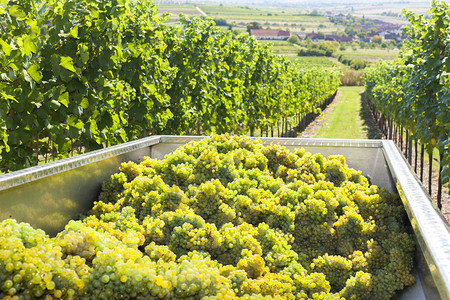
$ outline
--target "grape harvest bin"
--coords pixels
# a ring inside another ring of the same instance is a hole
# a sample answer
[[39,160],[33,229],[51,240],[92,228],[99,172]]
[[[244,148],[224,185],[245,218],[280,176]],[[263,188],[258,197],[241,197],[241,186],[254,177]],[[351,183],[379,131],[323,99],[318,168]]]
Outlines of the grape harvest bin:
[[[79,218],[80,214],[88,211],[100,193],[101,183],[112,174],[117,172],[120,164],[127,161],[142,162],[144,155],[160,159],[181,145],[193,140],[197,140],[203,137],[177,136],[153,136],[35,167],[0,175],[0,220],[10,218],[29,223],[35,227],[45,230],[51,236],[62,230],[69,220]],[[384,140],[345,140],[323,139],[267,138],[262,138],[264,144],[277,144],[285,146],[290,150],[301,147],[312,153],[320,152],[324,155],[341,154],[345,156],[349,166],[362,171],[363,175],[370,177],[371,183],[399,193],[408,215],[419,246],[416,254],[414,271],[416,279],[416,284],[397,295],[396,299],[408,300],[421,299],[450,299],[450,227],[432,201],[393,142]]]

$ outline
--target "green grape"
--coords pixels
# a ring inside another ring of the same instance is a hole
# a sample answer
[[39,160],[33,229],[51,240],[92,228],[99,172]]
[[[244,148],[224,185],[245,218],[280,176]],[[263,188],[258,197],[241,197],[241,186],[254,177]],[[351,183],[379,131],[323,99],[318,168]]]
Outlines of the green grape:
[[119,172],[104,183],[99,201],[95,202],[90,215],[79,221],[70,221],[62,232],[52,238],[26,224],[7,219],[0,224],[0,297],[84,299],[146,298],[157,299],[340,299],[390,299],[398,291],[415,283],[412,273],[415,244],[405,220],[405,213],[397,196],[371,185],[361,173],[349,168],[342,156],[325,157],[298,149],[291,153],[284,147],[275,145],[263,146],[261,141],[226,135],[214,135],[209,138],[183,145],[160,161],[146,157],[141,164],[123,163]]
[[115,203],[120,199],[121,195],[121,193],[124,189],[124,185],[127,181],[128,180],[126,174],[122,172],[111,175],[110,179],[102,183],[102,191],[99,197],[99,201],[106,203]]
[[311,269],[316,272],[325,274],[327,279],[330,283],[333,292],[337,292],[344,288],[347,280],[350,276],[352,268],[352,262],[344,257],[325,254],[324,256],[320,256],[314,259],[311,265]]
[[149,256],[151,260],[156,261],[160,260],[161,259],[166,262],[172,262],[176,260],[176,255],[171,251],[170,250],[168,246],[158,245],[153,242],[152,242],[145,247],[145,253]]
[[370,273],[366,273],[359,270],[356,274],[348,279],[345,286],[340,294],[347,299],[357,300],[360,299],[370,299],[372,295],[373,286],[371,280],[372,282],[372,276]]

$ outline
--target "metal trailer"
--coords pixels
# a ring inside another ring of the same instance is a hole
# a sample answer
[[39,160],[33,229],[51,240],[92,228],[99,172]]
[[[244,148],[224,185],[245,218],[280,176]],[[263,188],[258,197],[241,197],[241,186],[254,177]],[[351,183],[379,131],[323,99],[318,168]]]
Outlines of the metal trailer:
[[[153,136],[73,157],[18,171],[0,175],[0,220],[10,218],[29,223],[35,227],[45,230],[51,236],[62,230],[69,220],[78,218],[89,210],[100,193],[102,182],[118,171],[120,164],[128,161],[141,162],[145,156],[161,159],[181,145],[205,137],[185,136]],[[450,299],[450,233],[448,224],[398,149],[392,141],[382,140],[299,139],[295,138],[261,138],[264,144],[280,144],[291,150],[301,147],[312,153],[320,152],[325,156],[336,154],[345,155],[348,166],[362,171],[363,175],[370,177],[372,184],[385,187],[392,192],[397,191],[403,202],[418,244],[414,268],[416,284],[398,294],[395,298],[404,300],[423,299]]]

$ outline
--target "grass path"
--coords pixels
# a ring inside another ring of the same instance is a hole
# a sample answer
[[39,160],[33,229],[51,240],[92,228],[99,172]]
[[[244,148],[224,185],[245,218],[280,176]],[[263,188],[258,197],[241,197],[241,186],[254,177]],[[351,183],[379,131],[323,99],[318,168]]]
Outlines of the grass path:
[[340,89],[342,93],[340,100],[329,115],[327,120],[314,137],[315,138],[331,138],[354,139],[367,139],[368,137],[367,129],[361,117],[361,97],[360,93],[363,91],[363,87],[359,86],[357,87],[341,87]]

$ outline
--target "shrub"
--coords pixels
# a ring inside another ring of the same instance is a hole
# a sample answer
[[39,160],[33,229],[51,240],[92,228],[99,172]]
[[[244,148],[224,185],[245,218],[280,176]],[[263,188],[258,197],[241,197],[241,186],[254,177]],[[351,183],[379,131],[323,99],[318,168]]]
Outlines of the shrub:
[[363,70],[344,69],[342,72],[341,79],[341,84],[344,86],[362,86],[363,84]]
[[300,40],[298,36],[296,35],[291,35],[287,40],[287,42],[294,44],[299,44],[300,42]]

